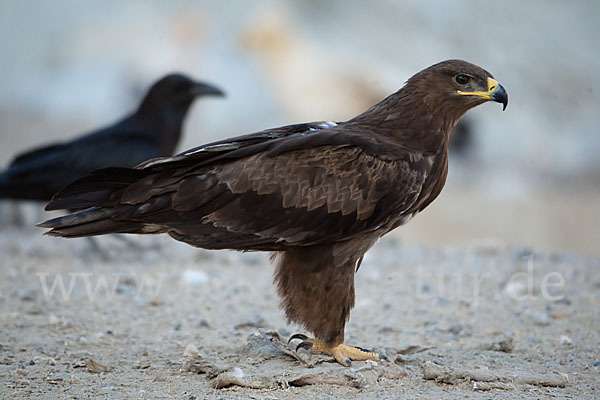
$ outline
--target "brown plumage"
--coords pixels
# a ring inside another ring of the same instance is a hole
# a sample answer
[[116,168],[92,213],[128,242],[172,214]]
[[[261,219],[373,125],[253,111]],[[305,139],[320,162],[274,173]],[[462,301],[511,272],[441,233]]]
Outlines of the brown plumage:
[[271,251],[276,264],[274,277],[283,308],[289,320],[301,324],[318,339],[304,343],[334,355],[345,366],[350,359],[363,359],[342,349],[345,325],[354,302],[354,275],[365,253],[382,235],[407,222],[435,199],[442,189],[447,175],[448,145],[450,131],[467,110],[488,100],[507,103],[507,94],[486,70],[464,61],[450,60],[432,66],[411,77],[404,87],[353,119],[339,123],[326,122],[291,125],[204,145],[171,158],[151,160],[134,169],[114,168],[101,170],[68,186],[57,194],[47,209],[92,207],[86,210],[42,223],[42,227],[52,228],[48,235],[74,237],[113,233],[167,233],[176,239],[201,248]]

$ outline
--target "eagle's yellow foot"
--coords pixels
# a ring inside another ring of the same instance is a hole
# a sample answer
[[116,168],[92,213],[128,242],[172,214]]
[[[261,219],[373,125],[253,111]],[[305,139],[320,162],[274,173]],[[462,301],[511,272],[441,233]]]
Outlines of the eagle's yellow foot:
[[375,361],[384,360],[388,360],[387,356],[373,352],[370,350],[355,346],[347,345],[343,343],[333,347],[327,345],[319,342],[302,334],[294,334],[289,338],[288,343],[295,339],[301,339],[302,341],[296,348],[296,352],[301,348],[306,349],[315,354],[322,353],[330,355],[334,357],[336,361],[346,367],[351,366],[351,361],[360,361],[371,360]]

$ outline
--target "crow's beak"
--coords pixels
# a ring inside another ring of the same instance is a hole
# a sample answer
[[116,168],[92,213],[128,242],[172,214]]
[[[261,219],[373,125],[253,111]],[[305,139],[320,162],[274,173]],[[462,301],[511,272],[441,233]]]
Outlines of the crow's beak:
[[225,96],[225,93],[220,89],[215,86],[206,83],[200,82],[195,82],[191,89],[192,93],[196,96],[204,96],[208,95],[219,96]]

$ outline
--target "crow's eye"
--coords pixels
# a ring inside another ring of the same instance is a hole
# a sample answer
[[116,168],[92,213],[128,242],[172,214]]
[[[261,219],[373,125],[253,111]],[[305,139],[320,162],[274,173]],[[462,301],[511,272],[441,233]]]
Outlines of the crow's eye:
[[462,85],[466,85],[471,79],[471,77],[467,75],[463,74],[460,74],[455,76],[455,80],[458,84]]

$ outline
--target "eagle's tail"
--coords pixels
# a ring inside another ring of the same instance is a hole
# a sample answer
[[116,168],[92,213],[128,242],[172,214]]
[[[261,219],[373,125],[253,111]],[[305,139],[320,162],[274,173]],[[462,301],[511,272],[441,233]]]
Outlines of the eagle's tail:
[[103,235],[113,233],[150,233],[142,223],[131,221],[116,221],[111,218],[112,210],[99,207],[95,207],[86,209],[39,223],[37,226],[44,228],[51,228],[51,230],[45,233],[46,235],[72,238],[77,237]]
[[56,193],[45,208],[47,210],[72,209],[81,209],[99,206],[107,206],[116,192],[125,188],[137,180],[145,176],[146,172],[142,170],[117,167],[112,167],[94,171],[88,175],[77,180],[69,184]]
[[79,211],[43,222],[36,226],[44,228],[52,228],[46,234],[51,236],[72,237],[93,236],[114,233],[155,233],[156,228],[140,222],[123,220],[113,218],[114,195],[118,198],[118,193],[145,174],[140,170],[124,168],[109,168],[96,171],[85,177],[79,179],[65,187],[55,194],[51,202],[46,206],[46,210],[67,209]]

